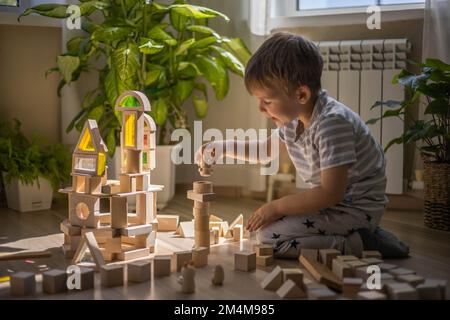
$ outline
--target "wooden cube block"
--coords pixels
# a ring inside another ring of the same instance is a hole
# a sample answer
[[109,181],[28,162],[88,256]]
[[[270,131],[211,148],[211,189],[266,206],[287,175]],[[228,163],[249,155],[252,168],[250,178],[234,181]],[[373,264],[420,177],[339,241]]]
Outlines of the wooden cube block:
[[342,279],[346,277],[352,277],[354,273],[353,270],[348,263],[340,261],[341,260],[335,259],[332,262],[332,272],[337,275],[340,279]]
[[416,289],[410,285],[406,283],[389,283],[387,284],[386,284],[384,289],[390,299],[395,300],[417,300],[419,297],[418,293]]
[[417,285],[416,290],[418,291],[419,297],[422,300],[440,300],[445,299],[445,295],[446,285],[442,287],[442,291],[440,283],[434,280],[427,279],[421,284]]
[[43,291],[44,293],[53,294],[64,292],[67,290],[67,275],[66,271],[62,270],[55,269],[51,269],[42,273],[43,277]]
[[297,299],[306,298],[306,293],[293,281],[289,279],[288,280],[284,282],[280,288],[278,289],[276,293],[283,299]]
[[363,251],[362,254],[362,258],[375,258],[382,259],[382,256],[380,252],[378,251]]
[[425,284],[436,285],[440,288],[441,292],[441,299],[445,300],[446,298],[447,281],[446,280],[434,279],[426,279]]
[[360,278],[343,278],[343,282],[342,288],[343,288],[342,292],[345,297],[352,298],[356,297],[364,281]]
[[386,295],[378,291],[362,291],[357,294],[357,298],[360,300],[385,300],[387,299]]
[[381,271],[384,272],[389,272],[389,271],[397,268],[397,266],[392,264],[385,263],[381,263],[377,266],[379,266]]
[[341,262],[346,262],[350,261],[359,260],[356,256],[352,255],[340,255],[336,257],[337,260]]
[[21,296],[34,295],[36,290],[36,282],[34,273],[26,272],[17,272],[10,276],[10,294],[13,296]]
[[128,263],[127,268],[127,273],[128,279],[127,277],[128,282],[134,282],[139,283],[146,282],[150,280],[151,273],[150,266],[150,261],[148,260],[138,260],[140,261],[136,261]]
[[368,280],[366,279],[370,276],[369,275],[367,272],[367,266],[362,266],[364,267],[360,267],[353,269],[353,271],[354,277],[363,279],[364,280]]
[[414,274],[407,274],[405,275],[401,275],[396,278],[399,282],[402,282],[407,283],[414,287],[415,287],[420,284],[421,284],[426,280],[422,277]]
[[194,263],[194,266],[198,268],[206,266],[208,263],[208,255],[209,251],[208,248],[204,247],[197,247],[199,248],[194,248],[192,251],[192,259]]
[[261,287],[265,290],[272,290],[274,291],[279,289],[283,283],[283,271],[281,267],[277,266],[269,273],[266,276],[261,283]]
[[109,264],[111,265],[104,265],[100,267],[101,278],[101,282],[102,286],[107,287],[123,286],[124,280],[124,269],[123,265],[113,265]]
[[172,257],[172,271],[176,272],[180,272],[185,262],[188,262],[192,260],[192,251],[183,251],[181,252],[174,252],[174,253]]
[[159,277],[170,276],[171,270],[171,256],[155,256],[153,262],[153,270],[154,276],[155,278]]
[[[106,243],[105,248],[107,252],[114,253],[121,253],[122,251],[122,241],[121,237],[114,237],[116,238],[112,238],[106,239]],[[107,260],[106,258],[105,260]]]
[[246,271],[251,271],[255,269],[256,267],[256,253],[248,251],[239,251],[234,254],[234,268],[235,270]]
[[243,240],[243,232],[244,230],[243,225],[239,224],[238,224],[234,226],[233,231],[233,235],[234,241],[239,241]]
[[273,264],[274,259],[273,256],[274,255],[265,255],[267,256],[256,255],[256,264],[257,266],[261,266],[265,267],[270,265]]
[[308,293],[308,298],[314,300],[333,300],[337,298],[337,294],[333,291],[327,288],[323,288],[321,289],[317,289],[309,290]]
[[283,268],[283,282],[285,282],[288,280],[292,280],[299,288],[303,290],[304,287],[303,282],[303,273],[301,269],[297,268]]
[[273,247],[272,245],[264,244],[257,244],[259,245],[254,245],[254,251],[255,251],[257,256],[268,256],[273,255]]
[[367,263],[364,262],[360,260],[353,260],[345,262],[352,268],[352,271],[353,273],[356,268],[366,267],[368,266]]
[[299,260],[301,256],[302,256],[306,257],[308,260],[315,261],[319,261],[319,250],[315,249],[303,249],[303,248],[299,251],[301,252],[300,255]]
[[332,260],[341,255],[341,253],[339,250],[333,249],[321,249],[323,250],[319,250],[319,253],[322,264],[326,265],[331,271],[332,268]]
[[395,269],[389,270],[389,274],[390,273],[395,277],[401,276],[402,275],[415,274],[415,271],[409,269],[403,268],[397,268]]
[[158,223],[158,231],[175,231],[178,227],[179,220],[179,216],[177,215],[158,215],[156,216]]
[[94,273],[95,275],[94,269],[81,267],[80,270],[80,286],[79,290],[86,290],[94,288]]
[[383,261],[383,260],[376,258],[364,258],[359,261],[361,261],[367,264],[368,265],[378,265],[384,262]]

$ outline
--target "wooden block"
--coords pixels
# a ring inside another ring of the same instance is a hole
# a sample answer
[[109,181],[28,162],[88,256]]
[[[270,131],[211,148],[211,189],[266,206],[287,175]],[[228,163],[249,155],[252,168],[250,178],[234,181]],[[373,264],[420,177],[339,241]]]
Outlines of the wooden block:
[[277,266],[269,273],[266,276],[261,283],[261,287],[265,290],[270,290],[275,291],[279,289],[282,285],[283,283],[283,272],[281,267]]
[[273,255],[262,256],[260,255],[258,256],[257,254],[256,259],[256,264],[257,266],[261,266],[265,267],[271,265],[272,265],[274,260]]
[[147,192],[149,193],[137,194],[136,197],[136,206],[137,224],[150,224],[156,217],[157,212],[156,201],[156,197],[157,197],[155,192]]
[[68,244],[70,247],[70,249],[75,251],[78,247],[82,237],[81,235],[75,236],[66,236],[65,234],[65,244]]
[[161,231],[174,231],[177,229],[179,221],[179,215],[157,215],[158,225],[158,230]]
[[233,230],[234,226],[238,224],[243,225],[244,225],[244,223],[243,214],[239,214],[231,224],[230,223],[229,229]]
[[193,182],[193,190],[191,190],[195,193],[201,194],[208,193],[212,193],[213,191],[213,186],[211,182],[209,181],[197,181]]
[[299,299],[306,298],[306,294],[293,280],[287,279],[282,285],[276,292],[279,297],[283,299]]
[[117,237],[115,238],[111,238],[106,240],[106,245],[105,247],[106,251],[113,253],[118,253],[122,252],[122,241],[121,237]]
[[135,261],[127,264],[127,281],[129,282],[133,282],[140,283],[150,281],[151,272],[150,267],[151,269],[151,265],[149,260],[138,260],[140,261]]
[[254,251],[255,251],[257,256],[266,256],[273,255],[273,247],[272,245],[262,244],[258,244],[253,246]]
[[140,235],[149,234],[152,232],[152,225],[150,224],[141,224],[143,225],[138,225],[130,226],[123,228],[120,229],[120,234],[123,236],[128,236],[128,237]]
[[193,238],[194,236],[194,222],[192,221],[186,221],[184,222],[180,222],[180,236],[182,237],[189,238]]
[[88,194],[101,194],[102,180],[102,178],[100,177],[92,177],[86,176],[85,179],[85,190],[84,192]]
[[301,289],[303,289],[304,288],[303,283],[303,272],[298,268],[283,268],[283,281],[286,282],[287,280],[291,280]]
[[308,292],[311,290],[319,289],[323,289],[327,288],[326,286],[314,280],[308,279],[309,278],[304,278],[303,282],[304,284],[304,289]]
[[446,298],[447,281],[446,280],[434,279],[426,279],[424,283],[430,285],[436,285],[440,288],[441,292],[441,299],[445,300]]
[[197,247],[199,248],[194,248],[192,251],[192,257],[194,264],[194,266],[198,268],[206,266],[208,263],[208,252],[209,252],[208,248],[204,247]]
[[159,277],[170,276],[171,270],[171,256],[155,256],[153,262],[153,270],[154,276],[155,278]]
[[54,294],[63,292],[67,291],[67,275],[66,271],[62,270],[55,269],[51,269],[42,273],[43,277],[42,283],[43,292],[49,294]]
[[308,298],[314,300],[333,300],[337,298],[337,294],[333,291],[327,288],[323,288],[319,289],[313,289],[308,291]]
[[386,284],[386,291],[389,298],[389,299],[396,300],[417,300],[419,297],[418,293],[416,289],[410,285],[406,283],[388,283],[390,284]]
[[347,262],[357,260],[359,260],[356,256],[352,255],[340,255],[336,257],[337,260],[341,262]]
[[306,249],[302,248],[301,251],[301,253],[299,259],[300,261],[300,257],[303,256],[307,258],[309,260],[315,261],[319,261],[318,258],[319,251],[316,249]]
[[321,259],[321,262],[325,265],[331,270],[332,268],[332,260],[338,256],[342,255],[340,254],[342,253],[338,250],[334,249],[321,249],[323,250],[319,250],[319,255]]
[[123,286],[124,282],[124,266],[122,265],[114,264],[116,265],[111,264],[109,265],[105,265],[101,266],[100,270],[101,276],[101,282],[102,286],[106,287],[110,287]]
[[342,283],[336,274],[335,274],[325,266],[316,261],[310,260],[304,256],[300,256],[300,262],[307,270],[317,281],[330,287],[341,292],[342,288]]
[[93,289],[94,287],[94,270],[89,268],[80,267],[80,288],[76,290],[84,290]]
[[368,264],[360,260],[351,260],[346,262],[348,266],[349,265],[352,269],[353,274],[355,272],[353,271],[357,268],[363,267],[367,267],[368,265]]
[[355,298],[360,290],[361,287],[364,281],[360,278],[343,278],[342,284],[343,289],[342,292],[345,297],[351,298]]
[[138,235],[134,237],[135,241],[135,246],[138,248],[149,248],[155,245],[156,237],[156,231],[152,231],[149,235]]
[[370,276],[369,275],[367,272],[367,266],[362,266],[364,267],[360,267],[353,269],[353,273],[354,277],[363,279],[364,280],[368,280],[366,279]]
[[98,268],[105,264],[102,253],[101,253],[94,235],[91,231],[83,235],[86,240],[87,246],[95,263],[96,263],[97,268]]
[[389,272],[389,271],[397,268],[397,266],[392,264],[384,263],[382,263],[377,266],[379,266],[381,271],[384,272]]
[[60,223],[60,229],[65,235],[72,236],[77,236],[81,235],[81,229],[80,227],[71,225],[67,219]]
[[122,193],[135,192],[136,190],[136,182],[135,178],[129,175],[125,174],[119,174],[120,188],[120,192]]
[[127,250],[122,250],[122,252],[121,253],[117,253],[116,256],[118,260],[125,261],[132,260],[145,257],[148,257],[150,254],[149,248],[142,248],[134,249],[136,248],[132,248]]
[[234,254],[234,268],[235,270],[246,271],[246,272],[254,270],[256,267],[256,253],[248,251],[239,251]]
[[233,227],[233,237],[234,241],[239,241],[243,240],[243,225],[239,224],[238,224]]
[[198,193],[194,193],[193,190],[188,190],[187,193],[187,197],[188,199],[200,202],[210,202],[215,200],[216,198],[216,194],[214,193],[204,193],[200,194]]
[[62,246],[63,254],[66,259],[72,259],[74,257],[76,250],[72,249],[70,245],[63,244]]
[[210,231],[210,244],[218,244],[219,240],[219,228],[215,227],[211,230]]
[[397,277],[403,275],[411,274],[415,274],[415,271],[409,269],[403,268],[398,268],[390,270],[389,269],[389,273],[390,273],[395,277]]
[[125,197],[120,197],[115,196],[111,197],[111,227],[115,229],[119,229],[127,227],[128,223],[127,224],[128,209],[127,198]]
[[382,261],[384,260],[382,260],[378,258],[374,258],[370,257],[372,258],[364,258],[359,261],[361,261],[367,264],[368,265],[378,265],[384,262]]
[[112,238],[118,236],[119,234],[117,229],[113,229],[109,227],[102,227],[98,228],[83,228],[81,231],[82,236],[88,232],[92,232],[97,240],[97,242],[101,242],[100,238],[101,239],[104,239],[104,243],[106,243],[106,239]]
[[174,252],[173,256],[172,257],[172,271],[176,272],[180,272],[185,262],[188,262],[192,260],[192,251],[182,251],[180,252]]
[[409,284],[414,287],[415,287],[420,284],[421,284],[426,280],[422,277],[414,274],[404,274],[406,275],[401,275],[396,277],[396,281],[397,280],[400,282],[408,283]]
[[16,272],[10,276],[10,294],[17,297],[22,296],[34,295],[36,291],[36,283],[35,274],[30,272]]
[[223,219],[212,214],[209,217],[209,221],[212,222],[223,222]]
[[445,298],[445,294],[446,286],[443,286],[443,290],[441,290],[441,286],[438,282],[431,280],[427,279],[422,283],[418,285],[417,284],[416,290],[418,291],[419,297],[422,300],[441,300]]
[[385,300],[387,299],[386,295],[380,292],[376,291],[362,291],[357,294],[357,299],[362,300]]
[[382,256],[380,252],[378,251],[363,251],[362,254],[362,258],[373,258],[382,259]]
[[332,272],[340,279],[342,279],[346,277],[351,277],[354,275],[354,271],[353,270],[348,263],[340,261],[336,259],[335,258],[332,262]]
[[[205,216],[209,216],[209,208],[199,207],[195,207],[194,205],[193,210],[193,216],[196,217],[200,216],[201,217]],[[208,222],[209,224],[209,219]]]

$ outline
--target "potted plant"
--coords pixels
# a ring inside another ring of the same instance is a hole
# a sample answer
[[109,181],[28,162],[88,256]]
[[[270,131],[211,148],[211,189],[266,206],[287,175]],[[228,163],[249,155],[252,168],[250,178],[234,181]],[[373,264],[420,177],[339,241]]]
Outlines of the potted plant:
[[68,147],[62,144],[46,145],[36,139],[27,139],[20,130],[20,121],[16,120],[13,125],[11,122],[0,122],[0,167],[5,187],[8,207],[22,212],[48,209],[51,207],[53,190],[61,187],[61,184],[69,181],[71,165],[71,156]]
[[[381,106],[389,108],[382,114],[381,118],[404,116],[408,112],[415,101],[425,104],[425,119],[419,120],[410,115],[412,121],[401,136],[390,141],[386,146],[385,151],[394,144],[403,144],[420,142],[418,147],[424,162],[424,205],[425,213],[424,222],[427,227],[450,231],[450,94],[450,65],[436,59],[426,59],[425,63],[415,64],[422,69],[420,73],[416,74],[403,70],[393,78],[392,83],[403,85],[407,90],[409,98],[401,102],[393,101],[377,102],[372,108]],[[370,119],[367,123],[375,123],[379,119]]]
[[[241,39],[224,37],[208,26],[209,19],[220,18],[229,21],[228,17],[217,11],[178,0],[169,5],[159,4],[155,1],[141,0],[113,0],[111,1],[80,1],[78,6],[82,17],[81,26],[86,35],[74,37],[67,42],[67,52],[57,57],[57,66],[49,71],[59,71],[62,78],[58,89],[58,93],[63,86],[78,79],[81,73],[94,71],[99,73],[98,87],[87,93],[82,104],[82,109],[69,125],[67,131],[75,128],[80,131],[88,118],[95,119],[112,157],[118,144],[121,121],[114,109],[114,101],[125,90],[131,89],[143,91],[151,101],[152,107],[150,114],[154,119],[158,127],[158,145],[168,145],[172,129],[183,128],[189,129],[185,108],[188,102],[192,103],[198,118],[206,117],[208,107],[207,82],[212,86],[216,99],[221,100],[227,95],[229,84],[228,71],[243,76],[244,65],[251,55]],[[167,190],[174,190],[174,166],[170,160],[170,145],[168,151],[158,146],[157,153],[167,155],[162,159],[157,156],[157,169],[152,177],[154,183],[164,184]],[[34,13],[48,17],[66,19],[69,15],[66,11],[69,5],[55,4],[42,4],[25,10],[20,16],[25,16]],[[91,16],[95,13],[101,13],[100,22],[96,22]],[[166,177],[167,181],[159,181],[158,177]],[[157,199],[161,201],[164,196],[159,194]]]

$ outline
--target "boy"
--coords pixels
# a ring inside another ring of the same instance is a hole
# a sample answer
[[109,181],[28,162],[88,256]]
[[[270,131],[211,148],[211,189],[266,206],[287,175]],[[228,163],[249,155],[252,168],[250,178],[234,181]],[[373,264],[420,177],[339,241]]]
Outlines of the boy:
[[[265,204],[253,213],[247,224],[248,231],[258,231],[258,240],[263,243],[272,244],[278,256],[297,257],[301,248],[336,248],[347,254],[360,255],[362,250],[382,250],[385,256],[406,256],[408,249],[393,236],[377,228],[387,202],[386,194],[385,157],[382,149],[359,116],[349,108],[330,97],[321,89],[322,57],[314,44],[300,36],[287,33],[277,33],[264,42],[248,62],[245,74],[245,84],[249,92],[259,100],[259,110],[267,117],[272,119],[277,127],[277,134],[272,136],[263,144],[271,158],[276,155],[270,151],[270,139],[280,139],[286,146],[297,172],[312,188],[305,192],[287,196]],[[227,156],[236,158],[240,155],[226,153],[226,145],[232,143],[235,151],[238,144],[244,144],[247,151],[244,159],[266,162],[271,159],[250,159],[248,153],[249,147],[257,141],[218,141],[204,145],[197,154],[197,161],[207,154],[211,157]]]

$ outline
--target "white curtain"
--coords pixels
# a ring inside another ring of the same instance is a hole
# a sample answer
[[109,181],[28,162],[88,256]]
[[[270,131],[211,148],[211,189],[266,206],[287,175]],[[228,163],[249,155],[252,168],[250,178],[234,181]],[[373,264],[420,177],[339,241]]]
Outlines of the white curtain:
[[427,0],[426,3],[424,19],[423,46],[423,59],[430,58],[437,58],[447,63],[450,63],[450,0]]
[[250,30],[253,35],[261,36],[265,36],[270,34],[270,29],[269,22],[270,24],[271,0],[250,0],[250,7],[249,26]]

